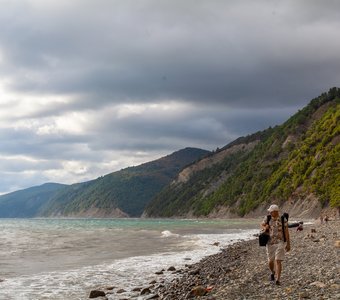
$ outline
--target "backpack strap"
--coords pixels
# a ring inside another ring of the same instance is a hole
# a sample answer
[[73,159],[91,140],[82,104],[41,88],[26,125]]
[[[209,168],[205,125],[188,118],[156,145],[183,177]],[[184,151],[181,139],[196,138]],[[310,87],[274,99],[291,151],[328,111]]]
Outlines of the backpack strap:
[[[271,215],[267,215],[266,225],[269,225],[269,223],[271,219]],[[266,230],[266,232],[269,232],[269,230]]]
[[285,217],[283,214],[281,217],[282,229],[283,241],[286,242],[285,229],[284,223]]
[[284,214],[283,212],[283,216],[287,221],[287,223],[289,219],[289,215],[286,211]]
[[267,219],[266,223],[268,226],[271,219],[271,215],[267,215]]

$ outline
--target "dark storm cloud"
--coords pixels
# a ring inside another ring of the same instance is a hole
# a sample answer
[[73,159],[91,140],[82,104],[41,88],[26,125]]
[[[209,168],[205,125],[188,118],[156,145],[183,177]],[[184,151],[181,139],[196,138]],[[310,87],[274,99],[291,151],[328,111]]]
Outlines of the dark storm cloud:
[[111,111],[101,115],[101,121],[90,125],[94,133],[91,137],[89,147],[94,151],[109,149],[122,150],[126,149],[146,151],[152,151],[169,149],[174,150],[188,146],[200,147],[209,150],[213,150],[218,146],[223,146],[240,136],[255,132],[273,125],[277,125],[287,119],[291,114],[297,110],[296,107],[273,109],[238,109],[222,107],[218,109],[204,105],[197,107],[186,107],[180,106],[173,110],[160,111],[155,108],[147,108],[140,113],[121,118],[115,116]]
[[[340,40],[336,38],[340,22],[340,3],[336,1],[319,2],[315,1],[255,1],[144,1],[97,1],[95,7],[91,1],[75,1],[71,4],[33,6],[27,1],[25,10],[14,5],[1,13],[1,46],[6,73],[11,79],[10,88],[17,91],[40,93],[55,93],[78,96],[78,106],[87,108],[110,102],[158,102],[173,99],[192,102],[227,103],[234,106],[273,107],[299,103],[304,104],[313,97],[340,82],[339,67]],[[16,14],[18,18],[14,24],[10,17]]]
[[151,160],[184,147],[191,146],[212,150],[225,145],[236,138],[281,123],[312,99],[340,82],[340,41],[338,37],[340,26],[340,1],[322,1],[267,1],[143,0],[75,0],[71,1],[19,0],[0,0],[0,51],[0,156],[1,176],[5,178],[0,185],[0,192],[47,181],[74,182],[92,178],[134,164]]

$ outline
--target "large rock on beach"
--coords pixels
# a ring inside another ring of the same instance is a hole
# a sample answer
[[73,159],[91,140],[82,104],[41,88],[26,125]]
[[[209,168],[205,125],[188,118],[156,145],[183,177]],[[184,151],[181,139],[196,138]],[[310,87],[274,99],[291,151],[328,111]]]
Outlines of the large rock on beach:
[[105,292],[100,290],[92,290],[90,293],[89,298],[96,298],[106,296]]
[[150,288],[145,288],[141,290],[140,294],[143,295],[150,294],[151,292]]
[[205,287],[201,286],[196,286],[198,287],[194,287],[189,293],[187,297],[188,299],[188,297],[192,297],[203,296],[207,294],[207,289]]

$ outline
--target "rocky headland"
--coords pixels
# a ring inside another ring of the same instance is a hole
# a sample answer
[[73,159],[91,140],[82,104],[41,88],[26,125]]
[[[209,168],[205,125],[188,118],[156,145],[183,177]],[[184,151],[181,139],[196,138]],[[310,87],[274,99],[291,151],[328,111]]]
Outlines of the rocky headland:
[[291,239],[291,251],[287,253],[284,261],[280,287],[272,284],[269,279],[270,272],[267,266],[265,247],[258,246],[258,240],[242,241],[226,247],[216,244],[211,246],[222,246],[219,253],[205,258],[195,264],[189,264],[178,270],[174,267],[167,270],[156,270],[157,279],[145,287],[136,287],[131,291],[115,288],[104,290],[97,295],[102,299],[136,299],[140,300],[153,299],[175,300],[190,299],[223,300],[234,299],[272,299],[340,299],[340,220],[331,220],[322,224],[318,220],[313,224],[305,225],[303,231],[296,231],[296,227],[290,229]]

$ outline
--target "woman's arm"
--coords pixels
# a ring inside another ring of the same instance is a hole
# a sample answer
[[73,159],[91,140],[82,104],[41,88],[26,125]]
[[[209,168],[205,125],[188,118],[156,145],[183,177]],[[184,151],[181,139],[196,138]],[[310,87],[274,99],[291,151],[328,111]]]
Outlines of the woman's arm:
[[287,252],[291,251],[290,250],[290,237],[288,227],[286,224],[285,229],[286,244],[286,248],[285,246]]

